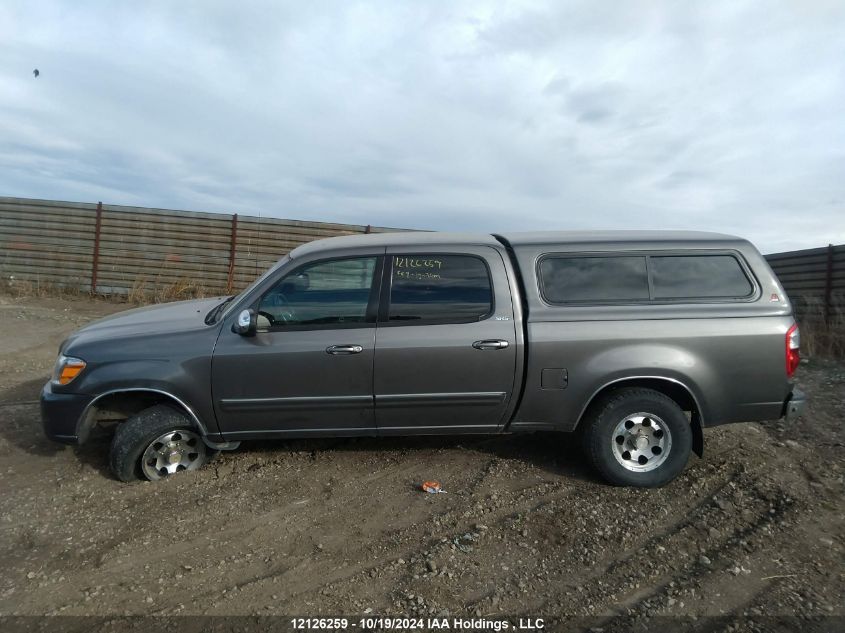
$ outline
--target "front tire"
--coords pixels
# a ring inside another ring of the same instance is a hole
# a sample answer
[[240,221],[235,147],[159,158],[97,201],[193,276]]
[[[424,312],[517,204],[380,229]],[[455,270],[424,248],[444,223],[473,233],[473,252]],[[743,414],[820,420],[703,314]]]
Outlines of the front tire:
[[141,478],[153,481],[171,476],[186,470],[196,470],[206,463],[212,455],[212,450],[207,447],[198,431],[184,414],[168,405],[155,405],[136,414],[117,427],[111,444],[110,457],[110,467],[115,476],[121,481],[128,482]]
[[643,388],[623,388],[611,393],[590,409],[584,431],[584,448],[588,459],[602,476],[613,485],[643,487],[660,487],[675,479],[684,469],[688,461],[692,445],[692,431],[687,417],[675,401],[660,392]]

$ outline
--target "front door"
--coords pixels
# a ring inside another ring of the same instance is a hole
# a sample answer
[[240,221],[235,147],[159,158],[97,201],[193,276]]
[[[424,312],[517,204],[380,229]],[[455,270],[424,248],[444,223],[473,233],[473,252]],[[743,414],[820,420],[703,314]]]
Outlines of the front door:
[[353,435],[375,431],[372,389],[376,318],[382,257],[368,256],[316,261],[302,265],[287,274],[257,301],[258,331],[255,336],[245,337],[226,329],[220,335],[212,362],[212,389],[216,414],[222,433],[227,440],[272,436]]
[[376,350],[374,384],[377,426],[380,434],[493,432],[500,426],[514,390],[517,359],[514,314],[506,270],[498,250],[484,246],[468,247],[456,251],[443,249],[410,250],[397,247],[387,249]]

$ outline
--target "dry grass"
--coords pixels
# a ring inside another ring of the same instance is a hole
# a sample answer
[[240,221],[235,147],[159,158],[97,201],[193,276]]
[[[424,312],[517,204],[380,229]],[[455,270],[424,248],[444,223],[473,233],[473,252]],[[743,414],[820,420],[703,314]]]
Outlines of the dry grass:
[[8,277],[3,279],[2,291],[6,294],[16,298],[20,298],[37,297],[41,298],[48,297],[80,297],[90,293],[85,290],[81,290],[82,286],[61,284],[57,284],[47,281],[39,279],[33,280],[22,280]]
[[[800,296],[795,298],[794,302],[801,332],[801,353],[809,357],[845,358],[845,312],[840,308],[835,308],[826,320],[826,316],[823,298],[812,296]],[[833,306],[840,306],[845,305],[845,296],[840,294],[832,297]]]
[[205,286],[194,280],[183,278],[171,283],[163,283],[158,280],[149,280],[142,276],[135,280],[126,297],[129,302],[138,304],[161,303],[212,296],[221,293]]
[[[173,282],[163,282],[158,279],[149,279],[143,276],[136,279],[126,292],[97,292],[96,297],[120,303],[127,303],[135,305],[143,305],[168,302],[220,295],[222,290],[208,287],[195,280],[183,278]],[[5,294],[18,298],[38,297],[69,298],[79,298],[91,295],[88,283],[81,283],[77,285],[52,283],[41,280],[23,280],[6,278],[0,290]]]

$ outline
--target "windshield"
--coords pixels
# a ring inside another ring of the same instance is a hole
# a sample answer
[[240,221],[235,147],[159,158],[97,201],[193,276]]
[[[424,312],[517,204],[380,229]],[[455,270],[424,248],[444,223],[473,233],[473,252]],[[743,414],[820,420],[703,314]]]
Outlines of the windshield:
[[215,322],[224,317],[240,302],[240,300],[270,276],[278,269],[289,261],[290,257],[286,255],[274,265],[268,269],[259,277],[237,295],[229,298],[215,308],[217,310],[225,305],[225,309],[221,311],[221,315],[216,315]]

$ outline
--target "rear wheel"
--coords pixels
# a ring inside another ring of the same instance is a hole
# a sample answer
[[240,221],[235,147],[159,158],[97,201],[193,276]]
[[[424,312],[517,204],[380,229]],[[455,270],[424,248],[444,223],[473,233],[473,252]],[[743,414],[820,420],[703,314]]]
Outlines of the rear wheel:
[[644,487],[659,487],[671,481],[683,471],[689,458],[692,444],[692,434],[690,424],[681,408],[670,398],[657,391],[641,388],[625,388],[611,393],[594,406],[584,423],[584,447],[587,457],[606,480],[616,485]]
[[196,470],[206,463],[214,453],[207,447],[197,430],[183,413],[167,405],[157,405],[140,412],[118,426],[111,444],[110,459],[111,470],[119,480],[129,482],[141,477],[153,481],[188,470]]

